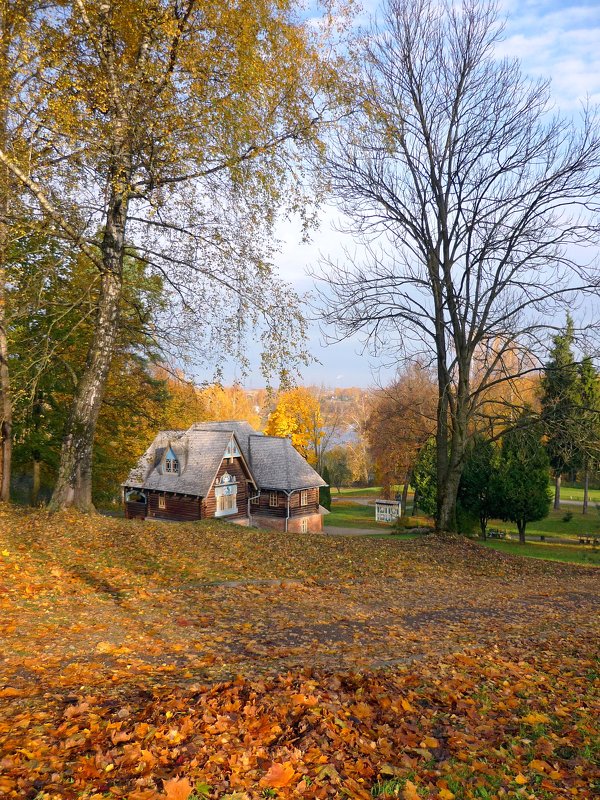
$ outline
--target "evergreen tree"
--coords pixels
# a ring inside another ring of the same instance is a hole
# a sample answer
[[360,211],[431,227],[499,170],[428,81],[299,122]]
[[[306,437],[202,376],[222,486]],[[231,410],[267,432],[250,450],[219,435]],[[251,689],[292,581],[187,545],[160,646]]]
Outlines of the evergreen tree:
[[324,487],[319,487],[319,504],[328,510],[331,510],[331,498],[330,477],[329,471],[326,465],[322,473],[322,477],[328,485]]
[[554,509],[560,509],[560,485],[562,473],[577,467],[578,448],[577,444],[580,434],[578,430],[579,418],[579,373],[572,349],[574,341],[574,328],[572,319],[568,315],[565,330],[554,337],[549,361],[545,366],[541,384],[543,392],[541,402],[547,450],[555,481]]
[[526,523],[544,518],[548,514],[551,500],[548,484],[549,457],[542,441],[541,428],[535,422],[531,412],[525,411],[521,416],[515,428],[507,432],[503,438],[500,458],[494,490],[497,495],[497,512],[501,519],[513,521],[517,524],[520,542],[525,543]]
[[486,539],[486,530],[489,519],[498,514],[497,480],[496,481],[498,455],[496,446],[490,441],[481,436],[476,436],[470,446],[462,475],[459,488],[458,499],[460,506],[464,511],[478,519],[482,537]]
[[600,455],[600,383],[598,374],[590,357],[586,355],[579,366],[578,373],[579,402],[578,425],[580,432],[578,439],[579,461],[579,466],[583,474],[584,488],[583,515],[587,513],[589,496],[589,473],[598,462]]
[[412,480],[412,484],[415,490],[415,497],[418,497],[418,502],[419,508],[427,514],[432,516],[436,513],[437,501],[436,445],[435,440],[432,436],[420,450],[413,472]]

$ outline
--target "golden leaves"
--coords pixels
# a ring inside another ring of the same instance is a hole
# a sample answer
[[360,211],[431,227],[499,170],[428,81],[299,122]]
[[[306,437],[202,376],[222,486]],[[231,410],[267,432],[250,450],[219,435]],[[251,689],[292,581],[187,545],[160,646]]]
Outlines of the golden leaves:
[[[352,797],[367,800],[376,785],[392,787],[397,798],[447,800],[534,793],[538,786],[551,797],[585,797],[593,774],[589,745],[596,723],[591,702],[597,648],[595,607],[596,577],[566,568],[497,579],[485,571],[494,563],[463,561],[464,551],[449,545],[440,554],[433,544],[317,539],[316,543],[221,526],[129,526],[117,520],[19,514],[2,515],[0,546],[9,548],[20,571],[0,559],[2,632],[6,642],[0,698],[0,793],[13,800],[32,792],[41,781],[55,800],[71,800],[73,789],[50,776],[71,773],[78,792],[127,800],[179,800],[179,796],[211,800],[253,798],[270,789],[281,799]],[[273,584],[189,586],[209,576],[279,577]],[[389,651],[420,660],[374,672],[367,668]],[[280,572],[284,564],[316,577],[282,589]],[[457,650],[455,638],[480,635],[479,647],[448,654],[442,648]],[[357,587],[344,577],[350,559],[362,565],[363,577]],[[452,605],[476,620],[446,618],[445,596],[451,594]],[[543,580],[544,601],[527,614],[528,582],[534,599]],[[40,584],[39,595],[25,599],[21,591],[24,583]],[[476,615],[494,599],[502,615]],[[522,601],[517,622],[508,613],[517,595]],[[50,574],[55,564],[66,576],[57,583]],[[418,623],[409,627],[406,614],[414,615],[418,604]],[[467,576],[473,581],[471,606]],[[329,669],[315,668],[316,658]],[[250,656],[242,649],[253,642]]]
[[164,794],[165,800],[188,800],[193,790],[192,786],[187,778],[174,778],[174,779],[163,781]]
[[538,712],[532,712],[523,717],[522,716],[522,721],[528,724],[533,726],[541,724],[549,724],[551,721],[550,717],[547,714]]
[[288,761],[282,764],[273,763],[264,777],[260,782],[261,786],[273,788],[280,788],[288,786],[292,781],[296,775],[294,768]]

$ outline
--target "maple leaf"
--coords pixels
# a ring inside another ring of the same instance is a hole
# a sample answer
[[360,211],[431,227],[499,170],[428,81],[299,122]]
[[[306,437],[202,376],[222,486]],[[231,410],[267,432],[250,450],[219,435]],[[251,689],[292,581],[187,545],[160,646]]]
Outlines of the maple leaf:
[[163,781],[163,787],[165,792],[164,796],[166,800],[187,800],[192,793],[193,789],[187,778],[176,778]]
[[261,786],[272,788],[281,788],[287,786],[293,779],[295,775],[295,771],[293,767],[288,761],[283,764],[275,763],[272,764],[267,773],[260,781]]

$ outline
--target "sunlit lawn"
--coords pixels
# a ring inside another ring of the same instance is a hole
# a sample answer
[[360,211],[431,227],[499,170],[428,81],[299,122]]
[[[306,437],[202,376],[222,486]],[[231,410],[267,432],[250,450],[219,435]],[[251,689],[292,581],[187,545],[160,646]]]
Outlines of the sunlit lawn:
[[[542,535],[553,537],[564,537],[574,539],[581,537],[600,537],[600,516],[594,508],[590,508],[587,515],[583,515],[576,507],[565,507],[559,511],[552,510],[547,518],[538,521],[528,523],[526,529],[526,535],[538,537]],[[500,529],[517,536],[517,528],[514,523],[494,520],[490,523],[490,527]],[[567,522],[565,518],[570,514],[571,518]]]
[[589,545],[585,546],[528,542],[524,545],[511,541],[487,540],[486,546],[505,553],[549,560],[590,565],[600,566],[600,548],[595,548]]
[[[563,485],[561,491],[561,500],[574,500],[583,502],[584,491],[582,487]],[[600,489],[589,489],[589,501],[592,506],[597,503],[600,503]],[[554,484],[550,487],[554,490]]]
[[386,523],[377,523],[375,520],[375,510],[374,506],[366,506],[351,502],[335,501],[332,505],[330,514],[325,516],[325,526],[347,527],[354,528],[371,528],[385,531],[390,529],[390,525]]

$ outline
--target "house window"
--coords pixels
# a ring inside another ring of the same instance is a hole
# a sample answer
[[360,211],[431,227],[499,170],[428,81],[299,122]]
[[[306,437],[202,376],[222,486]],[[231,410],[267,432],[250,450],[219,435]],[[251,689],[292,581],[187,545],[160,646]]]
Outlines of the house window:
[[276,508],[278,507],[278,494],[276,491],[272,491],[270,492],[269,493],[269,507]]
[[216,508],[215,516],[218,517],[237,513],[237,484],[230,484],[215,486]]
[[301,519],[301,532],[303,533],[307,533],[308,531],[308,518],[305,517]]
[[258,494],[251,496],[251,504],[254,505],[259,505],[260,501],[260,495]]
[[300,506],[307,506],[308,504],[308,490],[302,490],[300,493]]
[[158,499],[158,508],[162,510],[166,510],[166,496],[163,494],[159,494]]
[[172,459],[168,458],[165,462],[165,472],[170,473],[179,474],[179,463],[177,459]]

